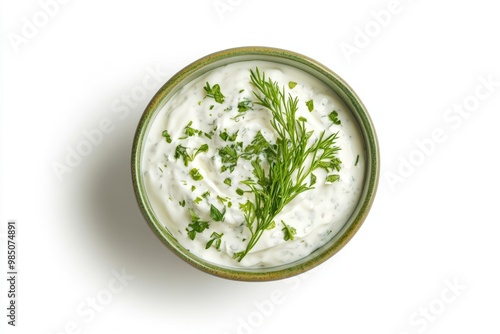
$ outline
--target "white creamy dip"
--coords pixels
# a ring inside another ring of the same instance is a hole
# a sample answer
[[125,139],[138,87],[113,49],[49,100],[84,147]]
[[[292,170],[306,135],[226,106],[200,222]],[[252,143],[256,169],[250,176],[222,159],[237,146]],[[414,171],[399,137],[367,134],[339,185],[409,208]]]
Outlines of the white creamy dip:
[[[322,82],[308,73],[286,65],[262,61],[246,61],[231,64],[214,69],[190,82],[172,96],[159,112],[153,121],[146,138],[142,159],[142,173],[147,196],[155,214],[182,246],[197,256],[216,264],[228,267],[271,267],[292,262],[306,256],[329,241],[342,227],[350,217],[360,197],[364,179],[365,163],[365,154],[360,133],[355,120],[348,109],[334,92]],[[249,190],[240,182],[253,177],[251,161],[239,158],[233,171],[224,170],[219,151],[222,147],[239,142],[245,147],[251,143],[259,130],[269,143],[275,142],[277,135],[270,123],[271,112],[255,103],[254,88],[250,81],[250,70],[257,68],[291,94],[299,99],[297,116],[307,119],[305,125],[308,131],[315,130],[310,141],[316,140],[322,130],[327,135],[339,132],[335,145],[341,148],[337,156],[342,162],[338,181],[331,183],[324,181],[329,173],[322,169],[314,170],[317,181],[313,189],[301,193],[275,217],[276,227],[264,231],[260,239],[247,255],[239,262],[233,258],[234,253],[244,250],[250,237],[240,205],[253,198],[250,192],[241,193],[238,189]],[[189,225],[193,220],[190,209],[203,221],[208,223],[209,227],[196,234],[194,240],[188,235]],[[207,97],[204,88],[207,82],[212,86],[218,84],[224,97],[224,103],[217,103],[213,97]],[[180,144],[186,148],[186,154],[192,157],[204,144],[208,145],[185,164],[183,158],[175,159],[176,149]],[[296,230],[293,240],[285,240],[282,221]],[[215,221],[210,213],[212,204],[223,214],[223,221]],[[238,111],[238,103],[250,100],[254,103],[245,102],[253,108],[243,112]],[[328,115],[336,110],[340,124],[334,124]],[[309,111],[305,101],[313,100],[314,109]],[[221,237],[207,245],[216,232]],[[194,169],[198,171],[198,178],[189,173]],[[223,133],[229,136],[236,134],[232,142]],[[296,86],[290,89],[289,82],[295,82]],[[171,142],[167,142],[165,129]],[[186,126],[193,130],[186,132]]]

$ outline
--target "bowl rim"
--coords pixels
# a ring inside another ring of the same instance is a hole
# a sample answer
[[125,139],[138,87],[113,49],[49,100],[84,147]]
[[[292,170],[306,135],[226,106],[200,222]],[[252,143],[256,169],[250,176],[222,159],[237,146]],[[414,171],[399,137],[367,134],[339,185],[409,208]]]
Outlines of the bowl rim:
[[[354,91],[341,77],[318,61],[296,52],[272,47],[260,46],[243,46],[223,50],[212,53],[198,59],[184,67],[171,77],[155,94],[146,107],[138,123],[133,140],[131,158],[132,182],[136,199],[142,214],[149,226],[158,238],[172,251],[183,260],[196,268],[212,275],[232,280],[247,281],[269,281],[287,278],[300,274],[317,266],[333,256],[349,242],[363,224],[374,201],[378,186],[380,170],[380,157],[378,141],[374,125],[364,105]],[[276,267],[262,268],[250,268],[224,267],[204,260],[191,253],[181,246],[168,230],[155,218],[153,209],[149,204],[142,180],[141,171],[141,158],[144,141],[148,132],[148,126],[157,113],[174,93],[186,82],[215,68],[231,63],[247,60],[264,60],[294,66],[307,72],[323,81],[341,98],[357,121],[363,140],[367,162],[365,166],[365,177],[363,190],[356,208],[351,217],[330,241],[307,256],[294,262]]]

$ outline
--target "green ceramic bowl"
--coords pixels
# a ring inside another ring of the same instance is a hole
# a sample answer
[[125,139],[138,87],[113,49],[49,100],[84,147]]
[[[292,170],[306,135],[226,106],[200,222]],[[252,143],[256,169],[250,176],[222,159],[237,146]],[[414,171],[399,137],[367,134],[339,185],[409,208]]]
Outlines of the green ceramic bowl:
[[[152,99],[143,114],[138,125],[133,144],[132,153],[132,175],[134,190],[141,210],[150,227],[160,240],[176,254],[188,263],[201,270],[213,275],[229,279],[247,281],[265,281],[281,279],[299,274],[319,265],[334,255],[353,237],[364,221],[372,205],[378,184],[380,164],[378,142],[373,124],[363,104],[350,86],[331,70],[314,60],[298,53],[280,49],[264,47],[240,47],[217,52],[204,57],[190,64],[181,70],[165,83]],[[250,60],[259,60],[275,62],[295,67],[304,71],[320,79],[336,92],[350,110],[358,124],[364,143],[366,165],[364,186],[358,203],[350,218],[341,229],[330,241],[307,256],[297,261],[284,265],[267,268],[232,268],[222,267],[206,261],[187,251],[172,235],[161,221],[156,216],[148,199],[148,195],[145,189],[141,169],[141,159],[145,142],[150,124],[169,98],[188,82],[201,75],[215,68],[231,63]]]

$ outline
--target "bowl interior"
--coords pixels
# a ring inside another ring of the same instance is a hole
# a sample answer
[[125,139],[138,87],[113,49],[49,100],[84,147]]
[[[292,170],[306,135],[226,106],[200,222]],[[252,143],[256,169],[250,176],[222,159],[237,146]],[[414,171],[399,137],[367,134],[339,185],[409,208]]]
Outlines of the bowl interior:
[[[134,139],[132,154],[132,173],[134,189],[140,208],[148,224],[163,243],[184,260],[197,268],[214,275],[229,279],[251,281],[261,281],[274,280],[289,277],[306,271],[322,263],[341,249],[354,235],[365,219],[373,202],[377,188],[380,168],[378,143],[372,122],[363,104],[351,88],[338,75],[319,63],[305,56],[290,51],[263,47],[244,47],[221,51],[207,56],[196,61],[187,66],[172,77],[167,83],[163,85],[150,102],[140,120]],[[158,220],[150,203],[143,182],[141,168],[141,159],[146,138],[151,124],[158,112],[172,96],[183,86],[197,77],[220,66],[248,60],[263,60],[292,66],[302,70],[320,79],[336,93],[348,108],[357,122],[364,146],[366,163],[365,168],[365,177],[361,195],[358,203],[350,218],[339,231],[330,241],[307,256],[295,262],[289,264],[267,268],[234,268],[224,267],[210,263],[196,256],[188,251],[176,240],[165,226]]]

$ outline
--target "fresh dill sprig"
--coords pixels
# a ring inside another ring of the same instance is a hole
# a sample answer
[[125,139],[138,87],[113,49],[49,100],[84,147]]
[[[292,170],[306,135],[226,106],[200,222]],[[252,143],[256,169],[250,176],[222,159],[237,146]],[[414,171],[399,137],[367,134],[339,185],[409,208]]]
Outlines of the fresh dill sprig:
[[[254,93],[256,100],[255,104],[265,107],[271,114],[271,125],[277,133],[276,145],[265,145],[260,137],[255,139],[254,145],[250,150],[253,155],[251,162],[256,179],[250,179],[243,182],[253,197],[253,201],[249,200],[245,203],[240,203],[240,208],[243,213],[245,221],[245,226],[249,229],[251,236],[244,251],[236,252],[233,256],[237,261],[241,261],[257,243],[264,232],[275,226],[275,218],[282,210],[288,204],[300,194],[313,188],[316,177],[312,175],[313,171],[319,168],[327,170],[340,170],[340,161],[336,155],[340,148],[335,145],[337,133],[326,135],[324,131],[320,132],[316,139],[309,141],[315,131],[307,131],[304,121],[300,121],[296,116],[299,101],[297,97],[292,97],[291,94],[285,95],[285,87],[281,87],[269,78],[257,68],[250,71],[251,82],[256,89]],[[262,152],[255,152],[258,143],[262,148]],[[289,231],[286,239],[293,239],[293,235]],[[265,165],[261,160],[262,155],[268,160]]]

